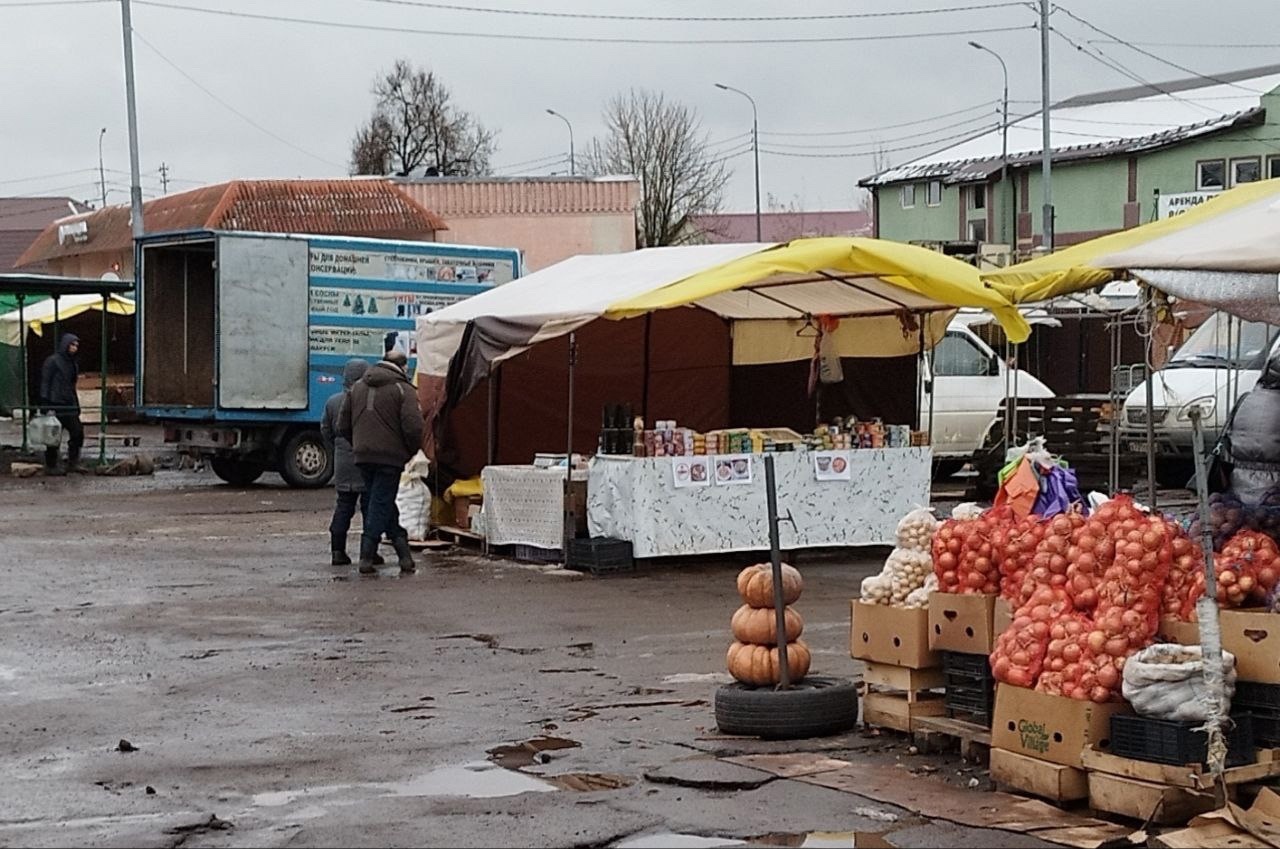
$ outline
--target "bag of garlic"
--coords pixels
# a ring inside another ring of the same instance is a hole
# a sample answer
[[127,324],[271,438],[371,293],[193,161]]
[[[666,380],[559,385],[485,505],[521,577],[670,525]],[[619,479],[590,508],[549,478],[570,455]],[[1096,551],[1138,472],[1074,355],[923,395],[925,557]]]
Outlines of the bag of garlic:
[[924,585],[910,592],[907,596],[902,606],[908,608],[924,609],[928,607],[930,594],[938,590],[938,579],[936,574],[930,573],[926,579]]

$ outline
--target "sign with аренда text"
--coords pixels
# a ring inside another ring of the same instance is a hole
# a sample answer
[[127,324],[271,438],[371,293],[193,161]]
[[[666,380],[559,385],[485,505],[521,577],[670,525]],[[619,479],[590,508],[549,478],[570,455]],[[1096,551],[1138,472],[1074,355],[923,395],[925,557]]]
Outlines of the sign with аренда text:
[[1193,192],[1169,194],[1161,194],[1158,199],[1157,218],[1164,219],[1178,215],[1191,209],[1216,196],[1220,192],[1212,191]]

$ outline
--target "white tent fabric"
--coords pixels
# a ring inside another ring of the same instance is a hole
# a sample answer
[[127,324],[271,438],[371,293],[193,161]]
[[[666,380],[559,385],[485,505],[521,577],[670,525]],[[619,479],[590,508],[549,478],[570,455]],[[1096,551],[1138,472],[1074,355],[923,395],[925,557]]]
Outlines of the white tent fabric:
[[576,256],[417,319],[418,367],[422,373],[444,377],[448,370],[449,361],[459,346],[466,323],[482,316],[543,325],[530,344],[559,336],[600,317],[610,305],[689,276],[713,266],[772,247],[772,243],[749,243],[664,247],[617,254]]

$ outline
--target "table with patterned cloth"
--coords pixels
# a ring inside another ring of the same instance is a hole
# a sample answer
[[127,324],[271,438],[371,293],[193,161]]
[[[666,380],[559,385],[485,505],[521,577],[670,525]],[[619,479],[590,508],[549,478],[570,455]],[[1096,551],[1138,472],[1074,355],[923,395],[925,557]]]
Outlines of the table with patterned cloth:
[[[753,455],[750,484],[675,487],[672,457],[642,458],[599,456],[591,461],[588,481],[588,525],[591,535],[630,540],[637,558],[743,551],[767,550],[769,546],[763,455]],[[929,447],[853,450],[848,454],[851,473],[848,480],[818,480],[813,456],[807,451],[774,453],[781,548],[785,550],[810,547],[894,545],[898,520],[915,507],[929,504],[932,459]]]
[[[542,468],[526,465],[490,465],[481,471],[483,487],[483,529],[487,541],[494,545],[526,545],[559,551],[563,545],[564,523],[564,468]],[[584,471],[574,471],[574,481],[586,476]]]

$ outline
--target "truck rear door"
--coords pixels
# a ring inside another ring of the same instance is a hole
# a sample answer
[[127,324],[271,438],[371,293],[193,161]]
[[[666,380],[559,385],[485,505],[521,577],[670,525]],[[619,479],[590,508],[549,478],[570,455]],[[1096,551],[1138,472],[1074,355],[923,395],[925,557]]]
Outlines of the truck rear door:
[[218,238],[218,405],[224,409],[300,410],[308,407],[308,246],[305,240],[275,237],[257,237],[235,234]]

